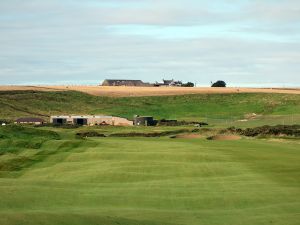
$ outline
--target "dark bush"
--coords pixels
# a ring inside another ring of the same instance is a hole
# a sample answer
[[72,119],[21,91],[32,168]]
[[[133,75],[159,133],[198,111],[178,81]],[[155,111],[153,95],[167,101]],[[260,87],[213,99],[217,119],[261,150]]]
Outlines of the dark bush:
[[218,81],[214,83],[213,83],[211,87],[226,87],[226,83],[223,81],[220,80]]
[[183,133],[191,132],[195,132],[194,130],[190,131],[192,130],[184,129],[180,129],[182,130],[166,131],[162,132],[144,133],[131,132],[129,133],[117,133],[109,135],[111,137],[160,137],[173,135]]
[[158,121],[157,125],[160,126],[181,126],[194,125],[198,125],[199,127],[203,126],[208,125],[207,123],[203,122],[187,121],[183,121],[171,120],[161,119],[163,120],[158,120]]
[[95,131],[88,131],[90,132],[86,132],[76,133],[76,136],[81,137],[106,137],[106,135],[101,133],[99,133]]
[[234,133],[238,133],[238,134],[250,137],[261,136],[277,136],[284,135],[289,136],[300,137],[300,125],[278,125],[276,126],[265,126],[253,128],[241,129],[233,127],[228,128],[227,131]]
[[194,87],[195,85],[195,84],[191,82],[188,82],[181,85],[183,87]]
[[9,124],[12,122],[12,121],[4,119],[0,119],[0,127],[2,123]]
[[79,125],[73,124],[58,124],[46,123],[48,124],[44,124],[34,125],[34,127],[53,127],[57,128],[70,129],[74,129],[79,128]]

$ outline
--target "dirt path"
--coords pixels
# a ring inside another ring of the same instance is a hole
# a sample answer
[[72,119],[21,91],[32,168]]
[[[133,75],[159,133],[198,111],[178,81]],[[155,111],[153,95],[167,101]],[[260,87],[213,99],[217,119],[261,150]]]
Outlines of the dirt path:
[[211,87],[205,88],[201,87],[197,88],[170,87],[113,87],[91,86],[0,86],[0,91],[21,90],[47,91],[66,91],[71,90],[78,91],[98,96],[126,97],[135,96],[153,96],[174,95],[197,94],[206,94],[229,93],[277,93],[296,94],[300,94],[300,89],[270,88],[209,88]]

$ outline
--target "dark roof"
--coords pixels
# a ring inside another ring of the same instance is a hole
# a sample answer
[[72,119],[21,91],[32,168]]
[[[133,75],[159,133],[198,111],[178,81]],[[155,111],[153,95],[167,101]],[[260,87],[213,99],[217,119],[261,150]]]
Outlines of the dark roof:
[[42,123],[45,122],[43,119],[39,118],[19,118],[15,121],[18,123],[34,123],[38,122]]
[[163,83],[166,85],[168,85],[174,82],[173,78],[172,80],[164,80],[163,78]]

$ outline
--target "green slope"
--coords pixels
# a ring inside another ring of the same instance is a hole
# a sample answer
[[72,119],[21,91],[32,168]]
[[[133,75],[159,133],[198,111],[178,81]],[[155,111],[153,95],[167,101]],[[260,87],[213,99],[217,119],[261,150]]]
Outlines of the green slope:
[[281,122],[292,123],[296,123],[300,121],[300,95],[278,94],[212,94],[177,96],[145,97],[112,98],[108,97],[98,97],[74,91],[58,92],[15,91],[13,92],[0,92],[0,102],[1,106],[0,119],[14,119],[21,116],[31,116],[46,117],[55,114],[103,114],[121,116],[131,118],[136,114],[145,115],[152,115],[159,119],[164,118],[168,119],[189,120],[207,120],[213,123],[218,123],[223,120],[235,121],[239,119],[243,119],[246,115],[254,113],[260,115],[255,124],[260,125],[259,119],[261,118],[269,124]]
[[[226,224],[237,225],[263,225],[267,224],[282,225],[298,225],[300,218],[300,158],[298,141],[287,141],[283,143],[266,140],[244,139],[236,141],[208,141],[204,139],[191,140],[162,138],[110,138],[74,139],[74,130],[63,130],[55,129],[63,139],[57,140],[51,137],[37,149],[20,147],[20,152],[0,154],[0,166],[4,161],[26,156],[32,163],[26,166],[6,169],[2,169],[0,175],[0,225],[68,224],[131,225],[222,225]],[[32,131],[25,129],[20,136],[15,136],[15,140],[22,139]],[[40,132],[43,137],[46,131],[44,127]]]

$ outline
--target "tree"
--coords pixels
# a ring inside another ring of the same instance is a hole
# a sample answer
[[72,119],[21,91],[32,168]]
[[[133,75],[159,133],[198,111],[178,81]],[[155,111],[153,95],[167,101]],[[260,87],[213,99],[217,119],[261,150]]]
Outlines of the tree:
[[191,82],[187,82],[187,83],[180,85],[183,87],[194,87],[195,85],[195,84]]
[[220,80],[218,81],[214,83],[213,83],[211,87],[226,87],[226,83],[223,81]]

